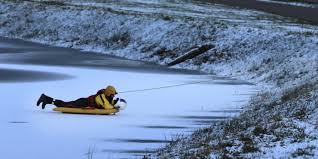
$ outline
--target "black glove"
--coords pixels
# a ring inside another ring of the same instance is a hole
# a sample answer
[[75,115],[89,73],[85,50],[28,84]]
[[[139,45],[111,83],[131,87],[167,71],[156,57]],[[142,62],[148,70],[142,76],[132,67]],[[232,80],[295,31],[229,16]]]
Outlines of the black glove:
[[119,107],[115,107],[114,105],[114,110],[115,108],[118,112],[120,108]]
[[119,100],[119,98],[116,98],[114,101],[114,106]]

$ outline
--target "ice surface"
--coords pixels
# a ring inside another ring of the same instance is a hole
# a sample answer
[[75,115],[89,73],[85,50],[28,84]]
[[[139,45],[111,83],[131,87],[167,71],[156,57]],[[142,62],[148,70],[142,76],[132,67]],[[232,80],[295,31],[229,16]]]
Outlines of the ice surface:
[[[38,159],[47,158],[66,158],[73,159],[87,158],[86,154],[90,148],[94,150],[94,158],[103,158],[132,157],[130,153],[122,153],[126,150],[132,151],[156,148],[170,140],[174,135],[188,133],[195,129],[204,125],[201,121],[206,120],[211,121],[235,115],[235,113],[216,112],[208,112],[213,110],[235,109],[247,100],[250,95],[246,95],[253,91],[254,87],[250,85],[238,85],[226,80],[215,79],[210,75],[182,75],[142,73],[108,70],[99,70],[68,67],[55,67],[28,65],[0,64],[0,68],[39,71],[45,70],[52,73],[67,74],[76,78],[53,81],[10,83],[0,83],[1,102],[2,109],[0,117],[1,141],[1,151],[2,157],[7,159],[26,158]],[[129,90],[187,83],[210,79],[210,82],[150,91],[118,94],[118,96],[127,100],[128,104],[127,109],[115,115],[106,116],[65,114],[51,111],[52,106],[47,106],[45,110],[35,106],[36,101],[40,94],[44,93],[57,99],[72,100],[81,97],[86,97],[109,84],[116,86],[119,92]],[[224,81],[225,84],[216,84]]]

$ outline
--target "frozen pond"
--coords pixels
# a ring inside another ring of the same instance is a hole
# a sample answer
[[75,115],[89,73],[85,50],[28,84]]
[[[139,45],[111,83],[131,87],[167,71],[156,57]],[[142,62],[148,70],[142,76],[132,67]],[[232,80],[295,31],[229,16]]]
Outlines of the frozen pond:
[[[251,95],[255,93],[255,87],[247,83],[205,74],[185,71],[168,69],[135,61],[127,61],[111,57],[103,56],[105,59],[114,58],[106,63],[93,67],[84,62],[88,58],[82,57],[76,60],[76,56],[54,61],[54,57],[63,57],[62,51],[71,49],[51,48],[45,46],[11,40],[0,43],[0,83],[1,105],[2,109],[0,117],[1,141],[1,150],[2,158],[10,159],[25,158],[39,159],[46,158],[62,158],[75,159],[88,158],[87,153],[93,152],[93,158],[131,158],[148,153],[168,142],[176,135],[185,134],[210,123],[236,115],[240,105],[248,100]],[[199,83],[141,92],[127,93],[119,93],[118,97],[126,99],[128,103],[127,109],[115,115],[106,116],[98,115],[87,115],[65,114],[52,111],[53,106],[47,106],[47,109],[43,110],[35,105],[37,99],[41,93],[45,93],[55,98],[66,100],[71,100],[81,97],[86,97],[109,84],[115,85],[119,92],[130,90],[176,85],[198,82],[207,81]],[[57,62],[62,61],[74,61],[70,64],[61,64]],[[83,54],[76,50],[72,50],[75,55]],[[100,55],[90,55],[84,54],[98,59]],[[27,51],[23,52],[25,46],[29,46]],[[21,48],[19,53],[13,48]],[[44,57],[52,57],[51,60]]]

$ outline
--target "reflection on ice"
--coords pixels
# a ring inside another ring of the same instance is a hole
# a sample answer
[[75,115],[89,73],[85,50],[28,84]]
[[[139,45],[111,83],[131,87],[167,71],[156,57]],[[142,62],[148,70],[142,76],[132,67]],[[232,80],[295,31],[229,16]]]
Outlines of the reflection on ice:
[[151,139],[111,139],[109,140],[104,140],[102,141],[109,142],[114,142],[118,143],[119,142],[134,143],[167,143],[171,142],[169,140],[165,140]]

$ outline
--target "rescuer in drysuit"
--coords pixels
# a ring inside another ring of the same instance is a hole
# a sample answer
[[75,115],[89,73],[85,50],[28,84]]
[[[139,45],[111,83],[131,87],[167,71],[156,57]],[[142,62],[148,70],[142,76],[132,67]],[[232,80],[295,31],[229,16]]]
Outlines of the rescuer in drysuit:
[[44,94],[41,95],[37,102],[37,106],[39,106],[42,102],[42,109],[44,109],[47,103],[48,104],[52,104],[56,106],[57,107],[65,107],[76,108],[91,107],[101,109],[117,109],[114,105],[118,102],[119,98],[118,98],[114,100],[114,97],[117,93],[116,89],[112,86],[107,86],[106,89],[102,89],[98,91],[95,95],[92,95],[86,98],[80,98],[74,101],[66,102],[58,99],[54,99]]

